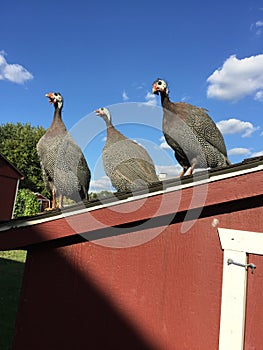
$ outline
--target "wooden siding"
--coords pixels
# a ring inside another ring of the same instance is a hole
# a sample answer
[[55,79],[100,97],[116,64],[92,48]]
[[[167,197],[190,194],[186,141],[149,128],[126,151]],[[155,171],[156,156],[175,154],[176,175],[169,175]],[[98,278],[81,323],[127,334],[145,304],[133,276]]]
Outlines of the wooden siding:
[[[222,282],[223,255],[216,227],[257,232],[262,232],[263,223],[262,200],[263,170],[220,179],[192,187],[178,188],[136,200],[127,201],[113,206],[89,209],[82,208],[49,217],[44,215],[22,221],[16,220],[0,226],[0,249],[27,248],[28,253],[13,346],[13,350],[31,349],[126,349],[209,350],[218,349]],[[255,274],[248,277],[248,293],[245,348],[261,349],[261,332],[263,305],[260,299],[262,288],[261,267],[263,257],[249,256],[257,266]]]
[[13,210],[15,202],[17,189],[18,184],[19,180],[23,178],[23,175],[4,157],[0,153],[0,221],[9,220],[12,218]]
[[9,220],[12,218],[13,210],[15,203],[17,188],[17,184],[18,180],[14,178],[9,178],[0,176],[0,221]]
[[[56,348],[71,349],[75,346],[80,349],[88,347],[96,349],[192,349],[217,349],[219,333],[221,290],[223,256],[220,246],[216,228],[212,227],[213,215],[199,219],[187,234],[180,233],[180,222],[169,225],[158,237],[142,245],[125,249],[115,249],[101,246],[91,242],[87,242],[56,248],[49,247],[32,249],[29,253],[20,308],[18,316],[14,349],[35,348],[39,349]],[[240,223],[245,214],[242,210],[217,216],[221,226],[240,228]],[[255,232],[263,226],[261,207],[246,212],[246,221],[254,223],[243,228],[251,227]],[[255,318],[261,320],[262,308],[256,309],[254,304],[253,312],[248,315],[247,325],[251,328]],[[261,296],[262,281],[258,281],[258,290],[252,290],[256,295]],[[261,337],[254,336],[254,344],[261,344]],[[261,331],[256,326],[252,333]],[[252,278],[257,279],[257,270]],[[129,242],[130,233],[125,236]],[[245,340],[250,341],[251,335]]]
[[17,179],[22,179],[23,177],[23,176],[17,168],[13,165],[1,154],[0,155],[0,176]]

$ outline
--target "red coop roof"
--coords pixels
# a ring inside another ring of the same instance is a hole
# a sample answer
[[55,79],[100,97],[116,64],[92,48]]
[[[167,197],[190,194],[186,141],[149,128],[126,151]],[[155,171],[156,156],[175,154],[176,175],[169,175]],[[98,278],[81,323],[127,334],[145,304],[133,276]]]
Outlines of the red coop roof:
[[24,177],[24,176],[9,160],[0,153],[0,176],[10,177],[12,178],[23,179]]

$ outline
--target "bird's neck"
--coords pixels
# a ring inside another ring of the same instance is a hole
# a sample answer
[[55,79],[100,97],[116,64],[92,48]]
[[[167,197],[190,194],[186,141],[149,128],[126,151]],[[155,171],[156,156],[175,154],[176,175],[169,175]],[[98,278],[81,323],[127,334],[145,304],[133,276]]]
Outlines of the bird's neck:
[[107,139],[106,141],[107,145],[112,144],[119,142],[123,140],[126,140],[126,137],[120,132],[112,125],[111,125],[107,127]]
[[108,129],[113,127],[113,125],[111,121],[112,120],[107,117],[108,116],[103,116],[103,118],[106,124],[107,129],[108,131]]
[[108,139],[110,135],[115,135],[113,134],[117,131],[116,130],[113,125],[109,122],[108,125],[106,122],[107,126],[107,137]]
[[163,107],[166,108],[168,107],[171,102],[170,101],[168,94],[167,94],[163,92],[159,93],[161,94],[161,102]]
[[62,115],[61,108],[55,108],[52,124],[51,123],[50,129],[55,129],[59,128],[62,129],[63,127],[63,131],[67,129],[66,128],[62,120]]

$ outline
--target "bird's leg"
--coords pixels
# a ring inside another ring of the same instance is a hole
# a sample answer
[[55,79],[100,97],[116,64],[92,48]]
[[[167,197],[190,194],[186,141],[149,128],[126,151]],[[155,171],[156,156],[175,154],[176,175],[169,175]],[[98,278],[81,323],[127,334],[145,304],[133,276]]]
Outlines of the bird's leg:
[[190,167],[190,169],[188,175],[192,175],[194,168],[195,167]]
[[179,177],[180,178],[184,176],[188,169],[188,167],[183,167],[183,170],[180,172]]
[[[190,167],[183,167],[183,169],[180,174],[179,177],[180,178],[182,177],[188,172],[188,175],[192,175],[193,172],[196,166],[197,162],[197,161],[198,160],[194,159]],[[188,170],[188,168],[189,169],[189,173]]]
[[56,190],[54,187],[52,190],[52,209],[56,208]]
[[197,162],[195,159],[192,163],[192,164],[190,168],[189,175],[193,175],[192,174],[196,166]]
[[58,208],[60,208],[60,210],[63,206],[63,195],[61,194],[59,195],[59,199]]

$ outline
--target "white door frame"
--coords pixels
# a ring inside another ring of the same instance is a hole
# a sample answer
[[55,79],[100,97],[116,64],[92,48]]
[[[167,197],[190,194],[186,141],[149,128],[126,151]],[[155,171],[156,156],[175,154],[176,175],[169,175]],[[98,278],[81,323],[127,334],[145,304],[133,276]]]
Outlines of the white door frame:
[[[263,233],[235,230],[222,228],[218,228],[218,232],[222,249],[224,250],[223,276],[222,283],[222,289],[221,310],[220,323],[219,346],[219,350],[243,350],[244,346],[245,315],[246,307],[247,265],[247,253],[263,255]],[[243,267],[239,265],[244,265]]]

